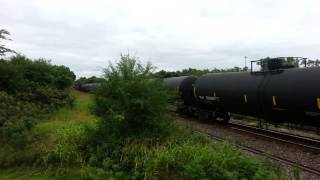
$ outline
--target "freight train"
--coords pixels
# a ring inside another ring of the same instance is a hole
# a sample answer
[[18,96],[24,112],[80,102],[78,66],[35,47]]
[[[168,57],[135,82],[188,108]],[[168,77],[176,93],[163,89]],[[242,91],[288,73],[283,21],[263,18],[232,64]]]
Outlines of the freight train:
[[186,114],[213,119],[221,119],[228,122],[232,113],[245,115],[262,118],[273,123],[292,123],[305,124],[320,127],[320,67],[314,67],[302,68],[284,65],[283,58],[273,58],[264,62],[266,66],[260,71],[253,71],[252,66],[253,60],[251,63],[251,72],[216,73],[208,74],[199,77],[187,76],[168,78],[164,79],[164,85],[167,90],[173,90],[178,92],[179,96],[177,103],[178,111]]
[[74,86],[74,88],[80,91],[86,92],[90,92],[94,90],[99,84],[100,83],[86,83],[82,84],[79,84]]
[[[285,65],[282,58],[273,58],[263,62],[255,61],[251,61],[251,71],[247,72],[219,73],[213,73],[204,75],[199,77],[191,76],[185,76],[168,78],[164,79],[164,87],[169,91],[178,91],[177,108],[179,112],[188,115],[215,120],[220,119],[224,121],[229,121],[232,114],[240,114],[260,118],[272,123],[289,123],[314,126],[320,128],[320,67],[301,68],[290,65]],[[87,92],[94,90],[100,83],[89,83],[76,86],[76,89]],[[261,64],[262,70],[258,71],[253,71],[252,64],[256,62]]]

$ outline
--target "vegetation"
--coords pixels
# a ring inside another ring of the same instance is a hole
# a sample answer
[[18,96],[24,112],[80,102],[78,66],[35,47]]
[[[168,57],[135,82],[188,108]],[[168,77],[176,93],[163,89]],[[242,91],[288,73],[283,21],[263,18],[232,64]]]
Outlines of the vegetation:
[[145,66],[139,64],[135,58],[128,55],[122,55],[120,60],[116,66],[111,65],[105,71],[105,81],[96,89],[95,104],[95,113],[103,119],[101,127],[106,128],[112,127],[109,129],[103,129],[103,131],[112,131],[120,137],[139,137],[149,135],[153,137],[165,134],[170,125],[170,121],[167,115],[167,95],[162,85],[162,81],[155,79],[151,79],[152,71],[153,68],[150,63]]
[[83,84],[94,83],[100,83],[104,81],[104,80],[103,78],[99,78],[95,76],[93,76],[88,78],[84,77],[81,77],[75,81],[74,85],[75,83],[75,87],[76,86]]
[[[20,56],[2,62],[1,66],[8,74],[12,73],[13,81],[1,74],[1,83],[6,84],[1,90],[4,95],[3,107],[8,106],[12,103],[15,107],[19,104],[27,109],[26,113],[20,109],[22,120],[26,117],[35,118],[35,122],[28,126],[27,130],[23,130],[26,141],[21,149],[17,144],[4,141],[0,150],[1,179],[19,178],[24,179],[49,179],[60,178],[109,179],[280,179],[281,175],[278,166],[267,161],[256,159],[242,153],[230,144],[213,142],[204,136],[175,126],[167,111],[168,96],[159,80],[153,76],[153,68],[151,64],[143,65],[134,57],[127,55],[122,55],[120,60],[116,65],[110,64],[106,70],[103,81],[94,94],[88,94],[75,91],[71,91],[76,101],[69,100],[70,94],[69,88],[74,78],[73,74],[65,67],[54,66],[44,60],[32,61]],[[32,106],[41,117],[29,115]],[[12,121],[12,125],[20,121],[20,117]],[[74,106],[64,106],[73,102]],[[2,113],[10,112],[10,108]]]
[[269,163],[251,158],[235,149],[232,145],[217,143],[213,143],[204,136],[197,135],[187,130],[174,127],[170,119],[167,115],[167,97],[161,83],[156,79],[149,79],[152,75],[152,66],[148,63],[145,67],[139,63],[136,58],[129,55],[122,55],[120,60],[115,66],[111,64],[105,71],[105,80],[97,90],[95,96],[95,101],[94,112],[102,119],[98,123],[98,127],[89,146],[89,165],[98,177],[113,177],[117,179],[155,179],[159,178],[170,179],[279,179],[279,170]]
[[169,176],[172,180],[171,176],[181,177],[184,179],[279,179],[279,174],[274,173],[276,170],[271,163],[264,162],[253,159],[239,152],[235,147],[228,144],[210,144],[209,142],[199,143],[196,139],[193,141],[187,141],[181,144],[175,145],[158,150],[155,154],[155,156],[148,170],[148,174],[154,177]]
[[70,92],[75,98],[74,107],[64,107],[53,113],[51,117],[44,119],[34,126],[32,128],[28,133],[28,137],[32,140],[23,148],[15,148],[7,144],[2,144],[0,151],[0,162],[2,170],[0,172],[0,179],[11,179],[15,178],[20,179],[52,179],[56,177],[59,179],[63,177],[68,178],[77,177],[76,179],[80,178],[84,172],[85,161],[84,159],[85,147],[89,140],[87,134],[88,131],[92,131],[96,128],[97,120],[95,116],[90,113],[89,107],[92,106],[93,100],[92,96],[88,94],[75,91]]
[[4,56],[7,53],[15,53],[15,51],[5,47],[6,46],[2,44],[1,40],[11,40],[11,39],[7,37],[11,34],[6,30],[4,29],[0,29],[0,56]]
[[184,69],[181,71],[168,71],[162,70],[158,72],[154,73],[154,77],[161,78],[165,78],[183,76],[200,76],[209,73],[213,73],[230,72],[239,72],[248,70],[245,68],[241,68],[236,66],[232,68],[220,69],[215,68],[211,70],[207,69],[201,70],[192,68]]
[[303,59],[300,63],[301,66],[312,67],[319,67],[320,65],[320,60],[319,59],[313,60],[311,60]]
[[28,130],[30,130],[34,124],[52,112],[65,105],[72,105],[73,99],[69,94],[69,91],[75,77],[75,76],[67,67],[51,65],[48,61],[41,59],[33,61],[23,56],[17,55],[7,60],[1,59],[0,62],[0,134],[1,132],[0,141],[10,143],[18,146],[22,146],[28,142],[27,137]]
[[[320,66],[320,60],[311,60],[306,58],[294,57],[283,57],[279,58],[276,58],[279,60],[280,58],[281,62],[281,66],[284,67],[290,67],[294,68],[303,67],[316,67]],[[259,65],[261,69],[261,71],[268,71],[269,69],[268,64],[272,58],[268,57],[261,59],[258,62],[257,60],[257,65]]]

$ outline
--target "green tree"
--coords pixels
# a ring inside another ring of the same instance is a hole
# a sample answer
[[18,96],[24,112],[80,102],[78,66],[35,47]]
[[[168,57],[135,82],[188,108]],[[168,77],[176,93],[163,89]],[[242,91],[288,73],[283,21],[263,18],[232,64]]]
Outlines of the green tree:
[[5,60],[0,60],[0,142],[5,141],[10,142],[16,145],[25,145],[26,143],[28,131],[35,123],[58,108],[65,105],[70,105],[73,103],[73,99],[69,93],[75,77],[74,73],[64,66],[58,66],[50,64],[49,61],[42,59],[36,60],[32,60],[20,55],[17,55]]
[[127,54],[121,56],[120,60],[115,64],[111,64],[105,69],[104,80],[95,91],[95,101],[93,110],[100,118],[97,130],[92,133],[90,144],[88,147],[90,157],[88,158],[91,165],[114,171],[121,169],[125,171],[129,171],[135,169],[122,164],[121,161],[126,145],[138,141],[142,141],[159,142],[166,137],[172,132],[172,124],[167,112],[167,95],[161,80],[153,78],[152,73],[154,68],[150,63],[143,65],[138,62],[137,58]]
[[0,56],[4,56],[7,53],[12,52],[10,53],[14,53],[16,52],[8,48],[6,48],[4,44],[2,44],[3,42],[1,40],[11,40],[11,39],[7,37],[11,34],[6,30],[4,29],[0,29],[0,52]]
[[100,83],[104,81],[104,80],[105,79],[94,76],[92,76],[88,78],[84,77],[81,77],[75,81],[75,85],[87,84],[88,83]]
[[110,135],[110,131],[125,137],[130,136],[144,136],[148,135],[155,136],[161,136],[166,130],[169,123],[167,116],[167,96],[162,84],[162,81],[152,78],[152,72],[154,68],[150,63],[143,65],[136,60],[138,59],[127,54],[125,55],[121,55],[121,59],[116,65],[110,64],[108,68],[105,70],[104,81],[97,89],[95,97],[95,112],[104,119],[102,121],[105,133],[106,134]]
[[283,65],[286,66],[299,67],[299,62],[301,61],[297,58],[293,57],[287,57],[283,59]]

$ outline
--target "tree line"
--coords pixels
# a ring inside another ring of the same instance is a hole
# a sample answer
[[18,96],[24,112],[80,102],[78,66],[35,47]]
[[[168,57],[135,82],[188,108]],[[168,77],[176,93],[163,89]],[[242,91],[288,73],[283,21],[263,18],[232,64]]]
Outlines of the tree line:
[[[70,94],[70,90],[76,77],[74,73],[66,66],[51,65],[50,61],[42,58],[33,60],[17,53],[1,44],[0,44],[0,143],[9,143],[16,146],[22,146],[28,143],[28,131],[37,123],[45,117],[50,115],[53,112],[63,106],[72,105],[73,99]],[[8,31],[1,29],[0,32],[0,40],[10,40]],[[1,58],[1,56],[4,56],[8,53],[14,53],[14,55],[9,58]]]
[[[199,76],[210,73],[214,73],[231,72],[242,72],[248,70],[245,68],[243,68],[235,66],[236,67],[230,68],[220,69],[216,68],[209,70],[211,69],[205,69],[199,70],[201,69],[190,68],[181,70],[173,71],[167,71],[163,70],[156,72],[151,72],[151,73],[150,77],[153,78],[160,78],[160,79],[173,77],[186,76]],[[104,79],[104,78],[93,76],[92,76],[88,78],[86,77],[81,77],[75,81],[75,84],[76,86],[81,84],[96,83],[101,83]]]

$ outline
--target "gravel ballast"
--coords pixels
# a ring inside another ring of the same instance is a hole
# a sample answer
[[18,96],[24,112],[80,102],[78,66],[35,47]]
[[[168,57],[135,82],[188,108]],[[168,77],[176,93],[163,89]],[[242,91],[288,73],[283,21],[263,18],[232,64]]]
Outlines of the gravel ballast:
[[[263,138],[259,138],[255,136],[249,134],[243,133],[236,131],[217,123],[208,122],[202,121],[192,118],[176,117],[177,124],[186,127],[212,135],[218,137],[228,140],[228,141],[254,148],[265,152],[269,154],[288,159],[302,165],[316,169],[320,169],[320,152],[315,152],[298,146],[285,143],[273,140]],[[309,179],[320,180],[320,176],[314,175],[308,172],[300,171],[299,173],[300,179]],[[284,170],[284,174],[286,179],[293,179],[293,173],[295,168],[282,164]]]

